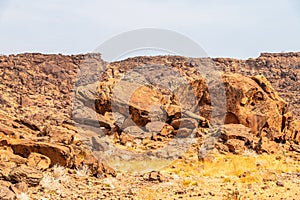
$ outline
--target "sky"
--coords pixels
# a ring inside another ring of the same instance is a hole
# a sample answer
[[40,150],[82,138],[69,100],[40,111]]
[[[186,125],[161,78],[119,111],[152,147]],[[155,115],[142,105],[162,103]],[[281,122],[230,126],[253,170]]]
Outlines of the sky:
[[154,28],[171,30],[179,33],[191,39],[201,46],[210,57],[228,57],[244,59],[258,57],[261,52],[279,52],[300,51],[300,3],[296,0],[253,0],[249,1],[237,0],[109,0],[82,0],[0,0],[0,54],[14,54],[28,52],[74,54],[92,52],[100,45],[111,38],[124,32],[142,28]]

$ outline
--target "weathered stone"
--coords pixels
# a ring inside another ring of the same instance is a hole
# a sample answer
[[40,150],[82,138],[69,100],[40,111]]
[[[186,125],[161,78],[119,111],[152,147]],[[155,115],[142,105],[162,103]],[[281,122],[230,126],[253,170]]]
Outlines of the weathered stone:
[[235,59],[231,59],[217,58],[213,59],[215,64],[221,69],[226,72],[240,73],[247,76],[252,75],[263,74],[277,91],[282,98],[289,102],[291,110],[295,116],[299,119],[300,108],[299,103],[299,78],[300,74],[299,65],[300,60],[299,53],[262,53],[258,58],[245,60],[243,61]]
[[262,137],[259,141],[257,145],[256,144],[255,148],[258,153],[266,152],[267,153],[277,153],[279,151],[279,147],[278,143],[274,142],[275,141],[270,141],[268,138],[264,137]]
[[234,152],[233,153],[241,155],[245,150],[245,142],[241,140],[235,139],[229,139],[226,143],[226,144],[228,147],[230,152]]
[[179,118],[181,115],[181,107],[176,105],[171,105],[173,104],[169,105],[166,109],[166,113],[167,111],[168,116],[173,116]]
[[171,126],[167,124],[166,125],[165,124],[159,134],[165,137],[169,137],[174,130],[175,129]]
[[174,128],[168,124],[164,122],[158,121],[153,121],[155,122],[150,122],[146,125],[146,129],[147,131],[155,133],[165,137],[170,137],[171,133],[172,134],[174,130]]
[[3,180],[0,180],[0,185],[5,187],[9,187],[13,184],[11,182]]
[[51,160],[47,156],[37,153],[31,153],[28,158],[28,161],[27,165],[30,166],[34,167],[41,170],[45,170],[45,169],[49,168],[50,164],[51,164]]
[[4,133],[6,135],[14,135],[14,130],[11,128],[5,125],[0,123],[0,132]]
[[[227,115],[224,123],[229,123],[242,124],[252,129],[252,134],[259,134],[262,128],[266,127],[270,130],[272,130],[272,138],[279,138],[283,135],[281,131],[283,115],[286,111],[287,104],[284,100],[279,97],[277,93],[269,83],[263,76],[257,76],[250,78],[241,78],[244,76],[237,74],[229,74],[223,76],[223,79],[226,91],[227,97]],[[246,98],[248,100],[242,100]]]
[[49,140],[53,143],[61,143],[67,145],[69,145],[71,143],[73,136],[74,138],[75,132],[64,127],[60,126],[51,126],[51,128],[49,128],[49,131],[47,135],[48,136],[52,139]]
[[43,173],[40,171],[32,167],[24,165],[20,165],[13,168],[9,174],[9,177],[10,181],[15,182],[24,182],[28,184],[30,186],[37,186],[43,177]]
[[0,162],[0,179],[9,180],[9,175],[11,171],[16,165],[16,163],[12,162]]
[[[100,55],[79,55],[75,56],[28,54],[0,56],[1,81],[0,88],[0,146],[11,146],[16,153],[24,157],[9,155],[9,160],[5,165],[8,171],[17,163],[22,164],[31,153],[39,153],[51,158],[51,165],[56,164],[67,166],[73,166],[74,155],[72,148],[63,144],[83,145],[74,135],[77,131],[77,123],[71,120],[71,116],[75,117],[77,113],[72,111],[78,107],[87,107],[91,110],[79,109],[83,117],[82,123],[96,128],[100,126],[104,129],[103,134],[120,134],[123,129],[136,124],[142,127],[153,121],[163,121],[170,124],[182,117],[188,117],[185,112],[201,113],[194,118],[205,117],[204,121],[211,121],[212,107],[207,80],[197,73],[196,65],[205,59],[188,59],[177,56],[165,56],[130,58],[126,60],[108,64],[102,61]],[[221,142],[230,144],[234,149],[233,141],[239,140],[248,146],[256,145],[257,152],[275,152],[279,142],[295,141],[290,150],[297,151],[299,142],[299,126],[288,115],[287,104],[277,94],[273,87],[288,101],[294,115],[299,118],[299,84],[300,76],[299,69],[300,53],[284,53],[282,54],[263,54],[257,59],[240,60],[230,59],[212,59],[215,65],[227,73],[220,76],[223,80],[227,98],[217,100],[227,102],[225,119],[226,133],[221,133]],[[87,85],[87,88],[79,87],[77,93],[80,102],[73,107],[74,85]],[[97,66],[98,70],[90,70],[76,81],[74,77],[93,66]],[[191,104],[193,96],[189,94],[187,89],[191,86],[197,98],[196,104]],[[167,66],[165,72],[158,66],[159,71],[152,68],[147,68],[148,65],[158,65]],[[164,143],[164,137],[158,136],[152,143],[158,146],[158,142]],[[185,138],[189,129],[175,130]],[[178,73],[184,78],[179,80],[171,71]],[[142,73],[134,69],[139,67],[147,69]],[[112,113],[120,114],[114,119],[110,117]],[[10,144],[10,138],[20,139]],[[241,73],[248,76],[233,74],[228,72]],[[187,79],[189,84],[184,85],[183,79]],[[0,169],[0,173],[7,174],[4,169]],[[206,126],[200,123],[200,127],[209,127],[208,122]],[[260,142],[256,142],[257,137],[262,138]],[[128,139],[124,138],[123,144],[127,143]],[[99,113],[94,118],[95,110]],[[50,128],[43,129],[49,124]],[[70,128],[65,127],[66,122]],[[260,73],[265,76],[255,75]],[[0,157],[2,162],[5,157]],[[117,127],[121,124],[126,126]],[[25,142],[24,138],[30,140]],[[83,160],[77,159],[79,163]],[[10,166],[11,161],[15,163]]]
[[16,196],[11,190],[8,189],[10,188],[1,185],[0,188],[0,199],[5,200],[15,200]]
[[147,131],[151,132],[160,133],[163,128],[166,124],[165,122],[159,121],[155,121],[147,123],[145,127]]
[[251,129],[241,124],[224,124],[226,125],[222,125],[220,131],[220,138],[225,141],[232,139],[238,139],[249,143],[253,141],[254,134],[252,136]]
[[103,177],[103,176],[106,177],[108,175],[115,177],[116,177],[117,174],[116,174],[115,170],[108,166],[106,163],[102,162],[98,162],[97,175],[95,176],[100,177],[98,176]]
[[27,163],[27,159],[22,157],[18,155],[16,155],[12,152],[7,150],[0,150],[0,161],[4,161],[13,162],[17,164],[23,164]]
[[120,138],[120,143],[123,145],[130,145],[131,143],[131,146],[134,142],[134,137],[128,134],[122,132],[119,138]]
[[284,187],[284,183],[282,181],[278,181],[277,180],[276,185],[280,187]]
[[285,135],[285,139],[287,140],[291,139],[299,144],[300,144],[300,120],[294,120],[290,122],[288,122],[287,126],[286,126],[284,131]]
[[121,122],[121,129],[126,129],[128,127],[132,126],[136,126],[135,122],[132,120],[130,116],[126,118],[123,122],[122,124]]
[[140,128],[137,126],[130,126],[126,128],[122,131],[125,133],[133,137],[142,138],[143,136],[144,131]]
[[100,178],[105,177],[108,175],[110,175],[114,177],[116,176],[116,174],[115,170],[114,170],[106,164],[102,162],[100,162],[92,155],[88,155],[81,164],[88,166],[91,171],[93,175]]
[[165,181],[166,178],[158,171],[153,171],[149,173],[146,173],[144,176],[144,180],[151,181],[157,181],[161,182]]
[[186,128],[181,128],[179,129],[174,131],[174,137],[179,138],[186,138],[192,136],[193,130]]
[[219,151],[219,153],[225,154],[229,152],[229,149],[227,145],[226,145],[222,142],[218,142],[215,144],[215,148]]
[[48,143],[44,142],[34,142],[27,140],[21,140],[11,144],[11,148],[13,149],[14,153],[20,155],[24,157],[28,157],[31,153],[38,153],[46,156],[50,158],[51,160],[51,166],[55,165],[56,164],[63,166],[70,166],[72,165],[73,153],[71,147],[72,146],[66,146],[55,144]]
[[173,128],[176,129],[183,128],[192,129],[192,130],[198,127],[198,123],[197,120],[190,118],[179,118],[181,119],[176,119],[171,122],[171,126],[175,127]]
[[25,119],[22,119],[18,122],[26,126],[34,131],[40,131],[40,128],[33,122],[28,119],[24,118]]
[[[151,121],[150,115],[152,106],[160,105],[166,112],[169,118],[172,119],[171,124],[175,129],[179,128],[180,124],[190,129],[194,129],[198,124],[197,120],[201,121],[201,126],[209,126],[208,120],[210,120],[211,112],[212,108],[207,86],[203,77],[195,74],[191,77],[186,75],[190,69],[187,65],[185,68],[175,65],[169,65],[165,63],[167,68],[178,70],[190,80],[189,85],[185,86],[184,84],[177,88],[173,96],[160,85],[160,80],[164,83],[174,79],[175,76],[170,72],[162,70],[161,73],[166,75],[164,82],[158,77],[155,76],[155,69],[148,66],[144,69],[151,69],[148,74],[139,69],[135,71],[132,75],[122,79],[118,82],[117,79],[123,77],[123,71],[117,71],[116,68],[123,69],[123,68],[130,69],[139,64],[136,60],[129,60],[119,63],[116,67],[113,63],[110,67],[115,69],[114,78],[107,76],[99,82],[98,90],[101,94],[106,93],[102,97],[108,98],[104,101],[113,101],[112,105],[114,112],[118,112],[125,116],[130,113],[132,120],[138,125],[143,126]],[[227,97],[226,102],[227,102],[226,109],[225,124],[241,124],[251,129],[251,135],[255,136],[268,132],[268,138],[272,140],[277,140],[283,137],[282,129],[283,116],[287,111],[287,103],[279,97],[277,93],[264,76],[258,76],[246,77],[239,74],[231,74],[229,73],[220,75],[224,84]],[[190,88],[198,93],[194,94],[199,101],[199,110],[204,117],[197,115],[195,118],[187,115],[189,113],[195,115],[197,108],[192,96],[187,90]],[[164,63],[164,60],[160,58],[152,58],[151,63],[160,62]],[[185,63],[186,59],[182,58],[177,60],[174,58],[170,58],[177,62],[181,62]],[[188,120],[180,117],[181,115],[194,119]],[[219,87],[217,83],[210,86],[213,87]],[[243,138],[249,142],[252,138]],[[151,80],[151,75],[154,75],[155,79]],[[98,107],[105,106],[96,103]],[[189,105],[192,101],[195,104]],[[131,82],[133,78],[136,82]],[[195,63],[199,62],[196,58]],[[226,101],[221,99],[218,101]],[[206,125],[202,123],[206,121]]]
[[277,181],[277,177],[276,173],[269,171],[268,171],[264,173],[262,177],[263,181],[266,182],[273,181],[273,182]]
[[300,146],[296,144],[291,144],[290,146],[290,150],[300,153]]
[[[148,114],[151,112],[152,106],[162,103],[161,99],[163,99],[162,95],[155,89],[144,86],[139,84],[121,80],[118,85],[114,89],[112,98],[113,102],[112,105],[115,112],[118,112],[127,117],[130,112],[131,118],[135,123],[135,124],[139,126],[143,126],[147,124],[150,120]],[[132,94],[129,96],[127,95]]]
[[12,184],[10,188],[15,194],[26,193],[28,192],[28,187],[27,183],[23,182],[19,182],[13,185]]

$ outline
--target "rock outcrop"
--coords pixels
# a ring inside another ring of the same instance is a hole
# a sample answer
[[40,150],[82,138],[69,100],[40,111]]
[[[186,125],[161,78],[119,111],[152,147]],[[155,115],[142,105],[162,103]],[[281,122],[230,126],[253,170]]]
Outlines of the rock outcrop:
[[[116,172],[104,162],[93,156],[89,150],[103,151],[110,147],[107,143],[99,144],[96,139],[106,135],[120,148],[141,150],[141,152],[163,148],[170,141],[177,138],[199,138],[199,144],[204,142],[215,123],[219,125],[215,132],[217,143],[213,145],[221,152],[229,152],[241,154],[248,148],[259,152],[275,153],[283,143],[294,151],[299,150],[300,135],[299,126],[300,104],[299,100],[300,62],[300,53],[265,54],[255,59],[241,60],[220,58],[208,59],[191,59],[175,56],[138,57],[112,63],[108,63],[102,60],[100,54],[92,54],[68,56],[60,55],[25,54],[5,56],[0,56],[0,167],[0,179],[36,186],[42,178],[39,172],[55,165],[60,165],[71,168],[77,168],[84,165],[89,166],[93,175],[99,177],[116,176]],[[14,194],[10,193],[9,186],[2,186],[0,196],[6,195],[12,198]],[[212,78],[211,65],[222,72]],[[202,74],[196,68],[205,64]],[[85,144],[91,144],[91,149],[86,148]],[[219,96],[213,92],[221,92]],[[216,96],[224,98],[215,99]],[[82,131],[86,137],[81,136]]]
[[258,58],[252,59],[242,60],[223,58],[215,58],[213,59],[216,65],[223,71],[228,72],[239,73],[247,76],[260,75],[258,74],[264,75],[276,90],[282,98],[286,100],[289,104],[290,109],[293,114],[298,120],[300,116],[299,96],[300,72],[300,52],[292,52],[290,53],[262,53]]
[[[211,116],[214,112],[209,92],[220,85],[213,83],[208,83],[195,69],[197,63],[201,63],[201,59],[192,60],[180,57],[156,57],[148,59],[142,57],[109,64],[102,77],[94,95],[95,99],[95,106],[100,115],[111,115],[116,112],[119,117],[116,121],[119,129],[108,129],[109,134],[116,134],[115,138],[120,138],[120,143],[124,145],[128,142],[130,147],[137,147],[141,144],[149,143],[149,138],[157,142],[156,133],[160,130],[158,134],[161,142],[165,138],[188,137],[197,132],[203,135],[210,125]],[[258,75],[247,77],[239,74],[228,73],[220,75],[227,98],[220,100],[228,103],[219,105],[225,106],[224,123],[233,126],[237,124],[250,128],[251,140],[246,141],[247,146],[261,152],[262,147],[261,143],[266,144],[268,140],[276,143],[294,139],[286,135],[286,130],[291,130],[289,126],[290,114],[288,110],[288,103],[283,100],[263,75]],[[226,140],[225,144],[229,147],[230,151],[236,152],[233,146],[246,145],[239,141],[241,137],[236,137],[235,142]],[[88,99],[90,95],[86,92],[79,95],[78,99]],[[132,130],[134,126],[139,127],[138,132]],[[195,99],[187,101],[193,94]],[[236,135],[249,134],[241,132]],[[131,131],[127,133],[129,127]]]

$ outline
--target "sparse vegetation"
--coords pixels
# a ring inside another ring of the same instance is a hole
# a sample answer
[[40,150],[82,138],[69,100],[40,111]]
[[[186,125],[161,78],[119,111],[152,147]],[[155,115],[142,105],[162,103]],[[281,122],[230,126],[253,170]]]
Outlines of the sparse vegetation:
[[68,176],[64,167],[58,165],[54,165],[56,166],[53,166],[52,173],[51,172],[45,173],[43,178],[40,183],[41,186],[47,191],[47,190],[50,192],[55,192],[58,194],[62,194],[65,192],[66,188],[65,189],[65,184],[67,184],[70,178]]
[[60,180],[64,179],[65,175],[66,175],[65,168],[63,166],[55,165],[53,167],[53,177]]
[[20,200],[30,200],[30,196],[26,193],[21,192],[21,193],[17,195],[17,199]]
[[81,166],[80,168],[76,169],[76,175],[81,177],[85,177],[89,175],[89,167],[85,165]]

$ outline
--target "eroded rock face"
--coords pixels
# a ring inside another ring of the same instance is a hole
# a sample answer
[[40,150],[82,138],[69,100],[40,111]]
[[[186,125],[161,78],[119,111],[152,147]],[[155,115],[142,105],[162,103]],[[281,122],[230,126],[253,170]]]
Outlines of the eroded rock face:
[[19,166],[15,166],[17,167],[13,168],[8,177],[9,177],[9,180],[13,182],[24,182],[31,186],[35,186],[38,185],[41,180],[42,180],[43,176],[42,172],[34,168],[25,165],[21,165]]
[[[212,117],[212,97],[208,88],[219,88],[223,83],[227,98],[217,99],[216,103],[226,102],[224,113],[218,108],[214,111],[224,115],[224,125],[220,129],[220,136],[218,144],[221,150],[240,154],[249,147],[259,152],[277,152],[278,143],[287,141],[291,142],[291,150],[298,151],[299,138],[299,75],[300,57],[299,53],[287,53],[285,54],[262,54],[259,58],[243,60],[217,58],[212,60],[218,69],[225,72],[220,74],[221,85],[212,80],[205,80],[195,69],[199,64],[207,63],[207,59],[189,59],[177,56],[138,57],[112,63],[105,63],[99,54],[93,54],[69,56],[59,55],[25,54],[5,56],[0,56],[0,139],[1,159],[0,177],[9,181],[11,170],[28,163],[35,169],[46,169],[50,158],[51,165],[57,164],[74,168],[85,164],[89,165],[95,176],[104,177],[108,175],[115,176],[115,171],[103,163],[91,158],[84,145],[86,139],[92,142],[96,150],[103,151],[108,146],[98,144],[95,138],[105,135],[113,136],[115,142],[130,148],[140,147],[145,150],[163,148],[166,143],[174,138],[186,138],[190,136],[202,138],[209,127],[214,123]],[[76,123],[81,123],[89,127],[80,131]],[[77,110],[73,112],[73,98],[75,94],[78,99],[74,106]],[[77,133],[82,131],[88,136],[84,139]],[[18,171],[13,177],[18,177],[20,170]],[[101,133],[96,132],[101,127]]]
[[[143,60],[143,65],[139,65],[142,59],[129,59],[123,62],[111,63],[100,82],[97,89],[99,100],[96,100],[96,109],[104,115],[112,112],[119,113],[123,118],[131,121],[130,125],[133,136],[125,136],[123,132],[128,133],[127,129],[121,126],[126,120],[117,123],[122,124],[116,133],[120,135],[121,143],[125,145],[127,140],[134,144],[134,126],[139,127],[139,135],[148,132],[156,132],[160,129],[160,135],[170,137],[188,137],[199,128],[209,128],[213,109],[211,102],[209,91],[221,86],[213,82],[208,88],[207,81],[201,75],[194,72],[194,66],[190,66],[191,61],[185,59],[180,57],[168,57],[168,62],[164,62],[164,59],[160,57],[155,57],[146,61]],[[283,130],[287,125],[285,118],[288,113],[288,105],[278,94],[264,76],[260,75],[248,77],[238,74],[229,73],[225,74],[220,73],[220,77],[222,81],[226,95],[225,99],[218,100],[226,102],[223,123],[233,127],[237,124],[243,125],[251,130],[249,135],[257,140],[251,140],[251,142],[258,142],[260,138],[266,137],[270,140],[282,141],[285,140],[285,134]],[[172,73],[161,70],[162,79],[156,74],[161,71],[155,67],[163,63],[165,68],[175,71]],[[165,122],[174,128],[166,130],[167,125],[163,125]],[[145,66],[149,74],[144,73],[142,66]],[[193,100],[187,101],[191,96],[195,96]],[[173,78],[177,78],[177,83],[172,82]],[[168,87],[163,87],[163,84],[172,85]],[[138,70],[134,70],[134,66],[138,66]],[[152,70],[156,73],[151,76]],[[187,92],[189,87],[192,93]],[[106,102],[112,102],[109,106]],[[237,133],[242,137],[243,133]],[[179,73],[181,77],[176,77]],[[154,120],[152,116],[157,116]],[[125,73],[128,70],[129,75]],[[110,71],[114,71],[113,75]],[[174,91],[171,87],[175,87]]]
[[225,120],[225,124],[242,124],[251,129],[253,136],[265,136],[272,140],[273,139],[278,139],[283,138],[284,134],[281,129],[287,125],[283,121],[283,117],[287,110],[287,103],[282,99],[278,95],[266,78],[262,76],[256,76],[249,78],[236,74],[224,76],[224,83],[226,88],[227,98],[227,114]]
[[286,100],[289,104],[294,116],[298,119],[300,115],[299,96],[300,72],[300,52],[292,52],[290,53],[263,53],[257,58],[253,59],[241,60],[226,58],[217,58],[213,59],[215,63],[222,71],[229,72],[237,73],[249,76],[259,75],[260,74],[266,77],[279,94],[279,96]]

